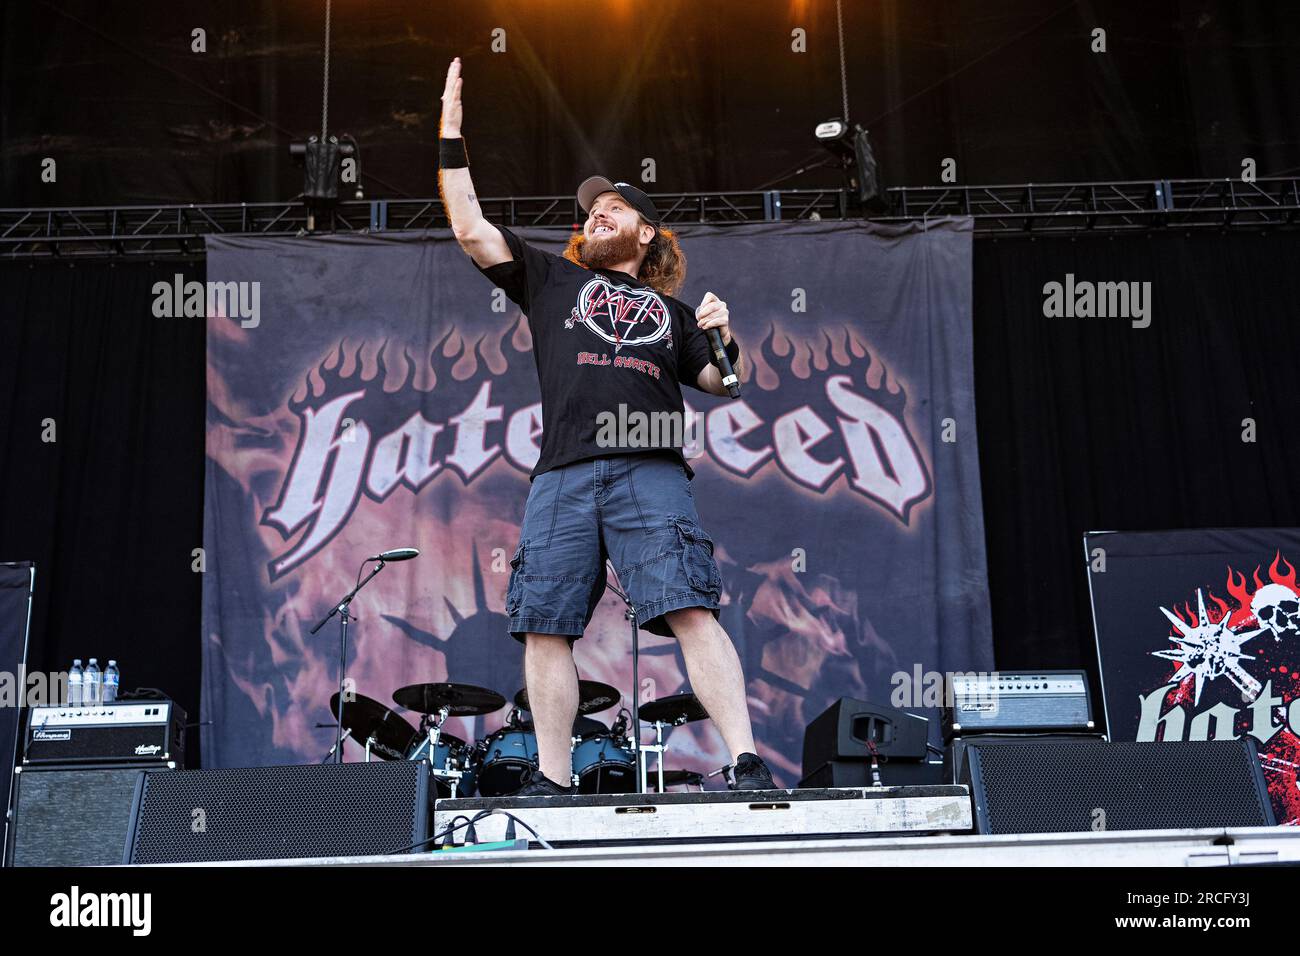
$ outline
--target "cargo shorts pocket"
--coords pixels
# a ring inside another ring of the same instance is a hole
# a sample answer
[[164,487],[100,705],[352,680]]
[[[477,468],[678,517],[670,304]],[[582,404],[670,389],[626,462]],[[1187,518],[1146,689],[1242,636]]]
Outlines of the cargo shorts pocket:
[[526,546],[525,542],[521,541],[510,563],[511,569],[506,598],[506,614],[512,617],[518,615],[523,599],[523,588],[522,583],[523,563]]
[[680,538],[683,569],[687,581],[692,589],[709,594],[715,599],[721,596],[721,575],[714,556],[714,544],[711,538],[697,523],[683,516],[673,516],[673,522]]

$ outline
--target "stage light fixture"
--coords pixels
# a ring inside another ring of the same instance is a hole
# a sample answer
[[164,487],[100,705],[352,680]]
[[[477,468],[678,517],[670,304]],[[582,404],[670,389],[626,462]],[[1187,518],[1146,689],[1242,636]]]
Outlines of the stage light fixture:
[[866,210],[881,212],[887,210],[887,197],[882,183],[878,164],[875,158],[867,131],[855,122],[852,126],[837,118],[818,124],[814,131],[815,138],[837,158],[857,202]]
[[[360,180],[359,148],[354,138],[349,135],[338,137],[331,135],[325,141],[313,134],[307,141],[292,142],[289,147],[290,155],[295,165],[304,166],[304,184],[302,196],[309,206],[319,209],[338,202],[340,182],[355,186],[355,198],[359,200],[365,198]],[[351,161],[346,171],[343,164],[347,161]]]
[[364,197],[361,182],[359,147],[354,137],[348,135],[336,136],[328,133],[331,30],[332,0],[326,0],[323,57],[321,130],[320,136],[312,135],[305,141],[291,142],[289,146],[290,157],[295,164],[304,167],[304,187],[300,197],[307,206],[307,232],[315,231],[317,214],[331,209],[338,202],[340,182],[354,187],[354,198],[361,201]]

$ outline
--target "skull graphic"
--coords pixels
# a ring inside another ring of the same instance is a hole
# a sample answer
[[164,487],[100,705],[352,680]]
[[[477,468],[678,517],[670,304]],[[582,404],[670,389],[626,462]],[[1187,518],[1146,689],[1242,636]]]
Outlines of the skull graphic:
[[1281,640],[1283,636],[1295,637],[1300,636],[1300,596],[1285,585],[1270,583],[1262,587],[1255,593],[1251,602],[1251,609],[1260,625],[1269,629],[1276,640]]

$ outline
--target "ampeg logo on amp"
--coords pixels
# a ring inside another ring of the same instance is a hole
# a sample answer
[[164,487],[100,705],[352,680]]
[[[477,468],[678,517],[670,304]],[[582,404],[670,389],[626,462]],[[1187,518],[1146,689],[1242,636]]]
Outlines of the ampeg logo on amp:
[[185,711],[172,701],[159,699],[84,706],[60,705],[31,707],[22,761],[24,765],[125,763],[166,764],[183,768]]

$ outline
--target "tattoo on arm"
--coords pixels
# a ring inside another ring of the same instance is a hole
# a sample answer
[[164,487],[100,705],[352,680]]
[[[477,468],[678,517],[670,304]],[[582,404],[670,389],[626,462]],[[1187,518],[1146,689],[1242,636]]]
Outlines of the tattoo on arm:
[[476,197],[472,194],[468,194],[468,200],[472,203],[476,201]]

